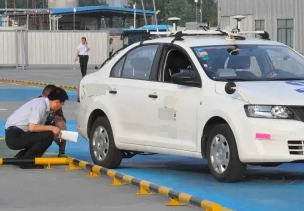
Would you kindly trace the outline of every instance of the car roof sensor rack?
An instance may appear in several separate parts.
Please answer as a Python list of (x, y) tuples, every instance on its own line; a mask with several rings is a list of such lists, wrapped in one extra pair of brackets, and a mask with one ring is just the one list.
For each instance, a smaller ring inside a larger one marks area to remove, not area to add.
[(262, 31), (262, 33), (258, 33), (259, 36), (260, 34), (261, 39), (267, 40), (271, 40), (270, 37), (269, 33), (266, 31)]
[(161, 34), (166, 35), (171, 37), (173, 36), (174, 38), (171, 43), (172, 43), (178, 40), (180, 41), (185, 40), (181, 37), (185, 36), (189, 36), (210, 35), (223, 35), (227, 36), (226, 40), (244, 40), (247, 38), (246, 37), (242, 35), (251, 34), (256, 34), (260, 35), (261, 39), (267, 40), (271, 40), (268, 32), (264, 31), (242, 31), (240, 27), (240, 23), (244, 18), (245, 20), (246, 16), (239, 15), (232, 17), (236, 20), (237, 24), (236, 28), (230, 29), (222, 29), (218, 28), (217, 30), (212, 30), (211, 31), (209, 27), (203, 27), (202, 26), (203, 30), (193, 30), (177, 31), (177, 24), (180, 19), (176, 17), (167, 19), (173, 22), (173, 28), (172, 32), (151, 32), (151, 34)]
[(189, 30), (187, 31), (179, 31), (174, 34), (170, 34), (169, 36), (171, 37), (174, 36), (174, 38), (171, 43), (174, 43), (176, 41), (180, 41), (185, 40), (181, 37), (188, 36), (192, 36), (209, 35), (225, 35), (227, 34), (221, 31), (215, 30), (201, 31), (203, 30)]
[(228, 41), (229, 40), (244, 40), (247, 38), (246, 37), (242, 35), (251, 34), (256, 34), (260, 35), (261, 39), (270, 40), (269, 33), (265, 31), (236, 31), (234, 28), (232, 31), (226, 30), (219, 29), (215, 30), (209, 30), (205, 31), (201, 30), (190, 30), (171, 32), (150, 32), (151, 35), (166, 35), (170, 37), (174, 37), (173, 41), (172, 42), (176, 41), (180, 41), (185, 40), (181, 37), (188, 36), (193, 36), (212, 35), (222, 35), (227, 36)]
[[(228, 39), (233, 39), (237, 37), (240, 38), (240, 35), (249, 34), (256, 34), (260, 35), (261, 39), (270, 40), (270, 37), (268, 32), (264, 31), (242, 31), (240, 27), (240, 22), (246, 18), (246, 16), (241, 15), (237, 15), (232, 17), (232, 18), (236, 20), (237, 24), (236, 28), (235, 28), (231, 30), (231, 34), (228, 34)], [(245, 37), (244, 39), (246, 39)]]
[[(166, 35), (169, 37), (174, 37), (171, 43), (173, 43), (176, 41), (181, 41), (185, 40), (181, 37), (188, 36), (192, 36), (213, 35), (218, 35), (227, 36), (226, 40), (244, 40), (246, 39), (245, 34), (256, 34), (260, 35), (261, 39), (267, 40), (271, 40), (270, 39), (268, 32), (264, 31), (242, 31), (240, 28), (240, 22), (247, 17), (242, 15), (238, 15), (233, 17), (236, 20), (237, 24), (236, 28), (232, 29), (233, 30), (222, 29), (218, 28), (217, 30), (212, 30), (208, 27), (210, 26), (199, 27), (203, 29), (202, 30), (196, 29), (198, 30), (190, 30), (178, 31), (177, 29), (177, 25), (178, 23), (181, 19), (177, 17), (172, 17), (167, 20), (172, 21), (173, 27), (174, 28), (170, 31), (160, 32), (157, 26), (157, 30), (156, 32), (152, 32), (148, 30), (148, 26), (146, 32), (143, 36), (143, 38), (140, 44), (143, 44), (144, 41), (153, 39), (153, 35)], [(153, 0), (154, 8), (156, 11), (155, 4), (155, 0)], [(144, 9), (144, 7), (143, 0), (141, 0), (143, 9)], [(155, 14), (155, 18), (157, 18), (157, 14)], [(146, 24), (147, 26), (147, 21)]]
[(144, 41), (149, 40), (151, 39), (151, 35), (150, 31), (147, 31), (143, 34), (142, 39), (140, 43), (140, 45), (142, 45)]

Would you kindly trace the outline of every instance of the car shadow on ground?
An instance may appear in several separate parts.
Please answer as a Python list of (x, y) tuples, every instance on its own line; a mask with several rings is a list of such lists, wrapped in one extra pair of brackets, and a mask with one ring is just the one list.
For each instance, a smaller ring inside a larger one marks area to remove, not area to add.
[[(205, 177), (212, 177), (209, 169), (205, 161), (201, 161), (201, 163), (181, 162), (177, 162), (173, 160), (170, 161), (166, 160), (159, 160), (153, 161), (152, 157), (148, 161), (140, 160), (123, 162), (123, 165), (118, 168), (117, 171), (126, 169), (130, 170), (155, 171), (155, 170), (162, 171), (164, 170), (172, 172), (173, 174), (186, 173), (190, 176), (190, 174), (202, 175)], [(304, 182), (304, 172), (299, 172), (296, 170), (281, 170), (277, 167), (268, 167), (252, 166), (248, 165), (246, 172), (242, 181), (242, 183), (252, 182), (257, 183), (276, 183), (287, 184), (300, 183)]]

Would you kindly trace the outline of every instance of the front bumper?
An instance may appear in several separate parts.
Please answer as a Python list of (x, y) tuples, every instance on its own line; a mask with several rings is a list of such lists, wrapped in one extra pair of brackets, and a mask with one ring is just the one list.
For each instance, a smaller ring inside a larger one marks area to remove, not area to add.
[(278, 162), (280, 163), (300, 161), (304, 161), (304, 123), (300, 121), (290, 120), (269, 119), (255, 118), (251, 118), (245, 117), (237, 129), (238, 132), (236, 137), (237, 141), (240, 160), (246, 163), (265, 163)]

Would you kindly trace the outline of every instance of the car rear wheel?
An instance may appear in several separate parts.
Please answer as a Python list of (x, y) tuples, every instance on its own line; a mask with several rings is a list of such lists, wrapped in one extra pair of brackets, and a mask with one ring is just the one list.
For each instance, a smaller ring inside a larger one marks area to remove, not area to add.
[(228, 124), (221, 124), (215, 126), (210, 133), (208, 137), (207, 144), (206, 153), (208, 161), (208, 166), (213, 176), (217, 181), (226, 182), (236, 182), (241, 181), (243, 177), (246, 170), (246, 164), (242, 163), (239, 159), (237, 147), (235, 139), (232, 131)]
[(94, 164), (102, 166), (106, 168), (118, 168), (123, 158), (123, 152), (116, 147), (115, 145), (114, 138), (110, 123), (106, 117), (98, 117), (93, 124), (90, 134), (90, 151), (91, 157), (94, 163)]

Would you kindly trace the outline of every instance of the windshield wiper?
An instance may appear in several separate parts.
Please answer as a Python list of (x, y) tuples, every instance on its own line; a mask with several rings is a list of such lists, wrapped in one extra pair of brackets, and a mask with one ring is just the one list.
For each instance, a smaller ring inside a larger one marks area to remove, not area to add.
[(237, 78), (229, 79), (225, 78), (227, 79), (223, 79), (213, 78), (217, 81), (220, 81), (225, 82), (234, 81), (238, 82), (236, 81), (258, 81), (256, 80), (249, 79), (245, 79)]
[(304, 80), (304, 78), (270, 78), (269, 81), (291, 81), (300, 80)]

